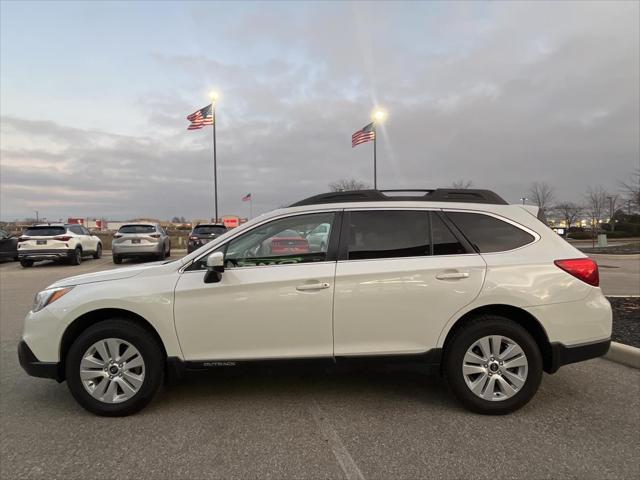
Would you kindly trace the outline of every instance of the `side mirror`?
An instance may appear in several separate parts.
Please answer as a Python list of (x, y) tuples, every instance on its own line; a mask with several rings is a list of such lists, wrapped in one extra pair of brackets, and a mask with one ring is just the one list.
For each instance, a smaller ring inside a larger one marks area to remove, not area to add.
[(214, 252), (207, 257), (206, 266), (207, 264), (207, 271), (204, 278), (204, 283), (216, 283), (220, 281), (222, 277), (222, 273), (224, 272), (224, 254), (221, 252)]

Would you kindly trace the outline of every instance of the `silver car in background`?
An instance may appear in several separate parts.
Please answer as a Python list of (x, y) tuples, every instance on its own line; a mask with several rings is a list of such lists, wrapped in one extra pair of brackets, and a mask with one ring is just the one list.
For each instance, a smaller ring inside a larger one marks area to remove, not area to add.
[(162, 227), (156, 223), (129, 223), (121, 226), (117, 233), (113, 235), (112, 250), (113, 262), (116, 264), (121, 264), (124, 258), (129, 258), (152, 257), (158, 260), (163, 260), (170, 255), (170, 241), (169, 237)]

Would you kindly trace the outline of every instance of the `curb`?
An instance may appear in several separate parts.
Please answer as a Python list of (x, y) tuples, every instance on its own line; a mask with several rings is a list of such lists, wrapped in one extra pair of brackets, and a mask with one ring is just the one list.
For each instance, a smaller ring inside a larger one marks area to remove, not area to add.
[(633, 368), (640, 369), (640, 349), (632, 346), (615, 342), (611, 342), (610, 348), (604, 356), (604, 358), (614, 362), (629, 366)]

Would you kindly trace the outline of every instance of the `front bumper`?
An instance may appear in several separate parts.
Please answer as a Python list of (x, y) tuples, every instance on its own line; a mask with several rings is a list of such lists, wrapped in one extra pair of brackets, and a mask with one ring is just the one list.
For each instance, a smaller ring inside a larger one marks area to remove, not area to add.
[(25, 259), (37, 261), (39, 260), (56, 259), (66, 259), (71, 258), (75, 253), (75, 249), (42, 249), (38, 250), (21, 250), (17, 251), (19, 259)]
[(60, 364), (57, 362), (40, 362), (23, 339), (18, 346), (18, 357), (21, 367), (31, 376), (43, 378), (52, 378), (59, 382), (63, 381), (64, 377), (61, 371)]
[(549, 373), (555, 373), (561, 366), (579, 362), (599, 357), (605, 355), (609, 349), (611, 340), (609, 339), (570, 346), (566, 346), (560, 343), (555, 342), (551, 344), (551, 363), (547, 371)]

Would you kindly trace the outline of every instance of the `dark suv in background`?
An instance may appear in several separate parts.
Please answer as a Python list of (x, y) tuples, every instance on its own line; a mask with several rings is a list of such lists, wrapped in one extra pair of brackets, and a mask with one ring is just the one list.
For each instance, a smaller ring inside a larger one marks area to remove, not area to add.
[(187, 249), (188, 253), (190, 253), (197, 249), (201, 246), (227, 232), (227, 228), (222, 224), (212, 224), (197, 224), (193, 229), (189, 235)]

